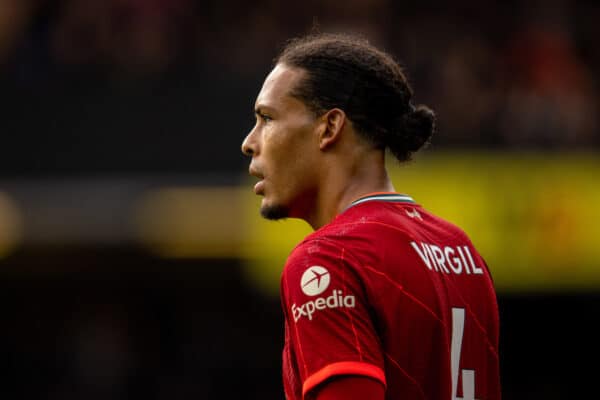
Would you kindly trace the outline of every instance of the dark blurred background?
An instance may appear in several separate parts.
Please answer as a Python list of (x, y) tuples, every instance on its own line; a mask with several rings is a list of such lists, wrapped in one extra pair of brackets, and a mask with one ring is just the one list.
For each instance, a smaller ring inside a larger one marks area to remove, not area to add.
[(312, 1), (72, 0), (0, 0), (0, 399), (281, 399), (280, 354), (284, 335), (276, 284), (286, 254), (309, 229), (292, 221), (270, 224), (260, 221), (239, 144), (253, 124), (253, 102), (274, 57), (287, 39), (307, 32), (317, 23), (323, 31), (340, 30), (360, 33), (393, 54), (407, 70), (417, 101), (430, 105), (438, 113), (438, 131), (430, 148), (405, 170), (394, 165), (396, 189), (414, 194), (419, 202), (464, 227), (487, 260), (497, 281), (502, 327), (501, 357), (504, 399), (565, 399), (590, 397), (597, 372), (600, 293), (600, 241), (599, 132), (600, 3), (591, 0), (414, 2), (383, 0)]

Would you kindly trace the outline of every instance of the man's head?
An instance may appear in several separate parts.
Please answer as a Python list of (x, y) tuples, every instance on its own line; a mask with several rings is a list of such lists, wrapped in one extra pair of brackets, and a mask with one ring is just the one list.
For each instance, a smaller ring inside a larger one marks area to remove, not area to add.
[(305, 71), (278, 63), (267, 77), (255, 103), (256, 124), (242, 144), (243, 153), (252, 157), (249, 173), (261, 179), (254, 188), (256, 194), (264, 196), (261, 207), (261, 214), (268, 219), (278, 219), (288, 217), (301, 217), (304, 210), (300, 209), (303, 204), (302, 199), (308, 199), (315, 194), (317, 177), (316, 173), (315, 146), (318, 147), (316, 131), (320, 128), (320, 121), (306, 106), (302, 101), (291, 95), (292, 90), (305, 78)]
[(266, 79), (255, 105), (257, 123), (243, 142), (242, 151), (253, 158), (250, 168), (252, 174), (262, 179), (255, 187), (256, 194), (264, 195), (261, 212), (266, 218), (302, 217), (306, 206), (319, 190), (322, 165), (320, 157), (335, 149), (341, 135), (353, 135), (357, 137), (356, 146), (383, 153), (387, 147), (401, 162), (410, 159), (411, 155), (427, 143), (433, 131), (434, 113), (425, 106), (413, 106), (411, 102), (412, 92), (400, 67), (390, 56), (372, 46), (365, 40), (351, 36), (320, 34), (292, 40), (275, 60), (275, 67)]

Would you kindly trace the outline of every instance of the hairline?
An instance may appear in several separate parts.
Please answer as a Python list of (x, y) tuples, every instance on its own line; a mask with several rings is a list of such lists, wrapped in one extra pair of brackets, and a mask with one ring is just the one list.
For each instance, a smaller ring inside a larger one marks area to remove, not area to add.
[(324, 108), (318, 108), (306, 98), (300, 94), (298, 88), (309, 80), (311, 76), (311, 71), (306, 68), (301, 66), (297, 66), (281, 60), (277, 60), (273, 68), (276, 68), (278, 66), (282, 66), (292, 70), (300, 71), (300, 75), (292, 87), (288, 89), (287, 95), (299, 101), (311, 112), (317, 116), (321, 115), (328, 110)]

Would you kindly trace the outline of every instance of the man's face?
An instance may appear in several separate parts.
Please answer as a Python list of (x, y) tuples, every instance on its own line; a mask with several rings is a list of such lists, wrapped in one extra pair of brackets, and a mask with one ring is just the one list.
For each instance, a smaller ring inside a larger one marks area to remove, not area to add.
[(256, 124), (242, 143), (242, 153), (252, 157), (249, 169), (250, 174), (261, 179), (254, 187), (255, 194), (264, 196), (261, 205), (261, 213), (265, 218), (274, 219), (289, 217), (304, 217), (310, 210), (316, 192), (317, 180), (315, 157), (319, 151), (318, 139), (316, 133), (319, 119), (299, 100), (290, 95), (291, 91), (301, 80), (305, 73), (302, 69), (294, 68), (278, 64), (266, 78), (255, 104)]

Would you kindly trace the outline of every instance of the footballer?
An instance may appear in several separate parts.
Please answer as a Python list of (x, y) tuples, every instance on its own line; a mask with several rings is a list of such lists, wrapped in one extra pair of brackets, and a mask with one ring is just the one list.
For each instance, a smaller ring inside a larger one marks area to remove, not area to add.
[(334, 34), (313, 34), (290, 41), (274, 63), (255, 101), (256, 124), (243, 141), (242, 152), (250, 158), (249, 173), (259, 179), (253, 191), (262, 198), (260, 213), (267, 219), (299, 218), (308, 222), (315, 230), (293, 249), (283, 269), (281, 280), (281, 301), (285, 318), (285, 346), (283, 352), (283, 380), (287, 399), (346, 400), (437, 399), (500, 400), (499, 356), (499, 318), (495, 290), (487, 265), (463, 230), (429, 212), (408, 195), (397, 192), (384, 166), (387, 152), (403, 163), (429, 142), (434, 130), (435, 114), (426, 106), (412, 104), (413, 93), (400, 66), (392, 57), (358, 36)]

